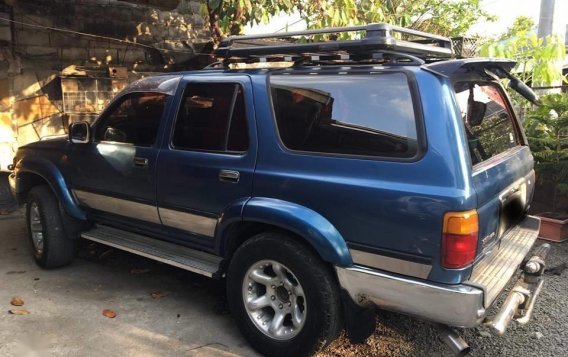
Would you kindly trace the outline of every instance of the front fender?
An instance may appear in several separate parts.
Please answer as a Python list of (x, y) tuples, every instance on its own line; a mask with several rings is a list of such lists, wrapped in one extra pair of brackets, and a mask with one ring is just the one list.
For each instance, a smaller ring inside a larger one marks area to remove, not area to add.
[(79, 208), (69, 190), (63, 176), (57, 166), (50, 161), (39, 157), (28, 156), (21, 159), (16, 165), (16, 192), (20, 193), (28, 191), (30, 187), (27, 187), (26, 181), (23, 174), (28, 173), (37, 175), (43, 178), (49, 185), (67, 214), (72, 217), (81, 220), (86, 220), (86, 214)]
[(352, 259), (345, 241), (341, 235), (333, 225), (325, 218), (316, 212), (306, 207), (286, 201), (276, 199), (257, 197), (249, 200), (244, 207), (243, 216), (243, 221), (253, 221), (277, 226), (293, 232), (306, 240), (319, 254), (323, 260), (338, 266), (348, 266), (352, 265)]

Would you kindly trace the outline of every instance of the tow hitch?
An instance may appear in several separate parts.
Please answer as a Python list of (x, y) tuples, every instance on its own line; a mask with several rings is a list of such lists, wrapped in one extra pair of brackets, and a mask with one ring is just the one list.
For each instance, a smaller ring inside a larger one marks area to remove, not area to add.
[(542, 289), (544, 281), (542, 276), (545, 269), (545, 260), (550, 249), (550, 245), (546, 243), (537, 248), (533, 256), (525, 262), (521, 276), (510, 292), (498, 313), (491, 319), (485, 323), (496, 335), (503, 335), (509, 324), (514, 320), (518, 323), (525, 324), (530, 320), (536, 300)]

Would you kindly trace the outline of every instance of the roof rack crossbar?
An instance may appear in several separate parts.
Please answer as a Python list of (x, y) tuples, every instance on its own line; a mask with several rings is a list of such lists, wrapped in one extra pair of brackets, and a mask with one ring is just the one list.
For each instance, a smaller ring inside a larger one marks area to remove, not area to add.
[(292, 66), (325, 64), (348, 65), (354, 63), (364, 62), (370, 64), (408, 65), (423, 65), (425, 61), (417, 57), (405, 53), (383, 50), (368, 52), (359, 54), (331, 53), (305, 53), (301, 55), (282, 55), (252, 56), (245, 58), (234, 57), (223, 61), (215, 62), (216, 67), (223, 63), (226, 66), (230, 64), (245, 63), (249, 64), (256, 63), (285, 62), (291, 62)]
[[(340, 27), (282, 33), (264, 34), (240, 36), (231, 36), (223, 40), (216, 51), (216, 55), (227, 60), (234, 57), (241, 58), (278, 54), (300, 55), (311, 52), (317, 52), (321, 53), (330, 52), (362, 53), (380, 50), (389, 50), (408, 54), (425, 59), (435, 59), (448, 58), (452, 56), (451, 40), (448, 38), (424, 32), (381, 23), (360, 26)], [(257, 40), (278, 40), (326, 34), (336, 34), (348, 32), (364, 32), (364, 37), (360, 39), (298, 43), (290, 42), (260, 42)], [(398, 32), (402, 36), (410, 36), (416, 39), (401, 39), (396, 37)]]

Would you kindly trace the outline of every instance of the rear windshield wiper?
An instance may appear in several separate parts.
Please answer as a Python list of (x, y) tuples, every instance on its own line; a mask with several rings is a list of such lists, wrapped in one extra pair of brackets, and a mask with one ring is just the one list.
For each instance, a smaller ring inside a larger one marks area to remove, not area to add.
[(535, 105), (539, 105), (541, 104), (537, 94), (527, 85), (522, 81), (515, 77), (509, 72), (500, 67), (492, 67), (485, 71), (490, 72), (496, 76), (500, 78), (505, 78), (509, 79), (509, 87), (511, 88)]

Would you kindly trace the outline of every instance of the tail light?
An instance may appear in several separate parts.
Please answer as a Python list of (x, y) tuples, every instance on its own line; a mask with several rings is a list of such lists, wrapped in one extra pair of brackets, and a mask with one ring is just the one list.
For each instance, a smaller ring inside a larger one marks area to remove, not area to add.
[(478, 215), (476, 210), (461, 212), (449, 212), (444, 215), (443, 233), (442, 242), (442, 266), (446, 268), (457, 269), (465, 267), (473, 262), (476, 255), (478, 239)]

